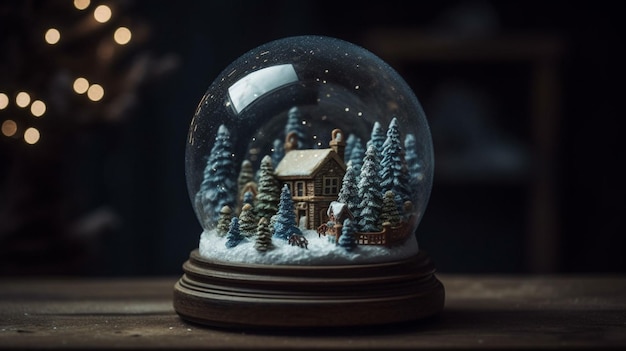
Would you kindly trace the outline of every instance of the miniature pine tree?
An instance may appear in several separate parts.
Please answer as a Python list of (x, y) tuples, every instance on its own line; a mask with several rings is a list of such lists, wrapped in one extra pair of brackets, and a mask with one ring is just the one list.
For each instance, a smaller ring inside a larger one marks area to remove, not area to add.
[(306, 134), (303, 123), (302, 119), (302, 115), (300, 110), (297, 106), (293, 106), (288, 112), (288, 117), (287, 122), (285, 126), (285, 136), (289, 135), (290, 132), (295, 132), (297, 137), (297, 148), (300, 149), (308, 148)]
[(284, 156), (284, 150), (283, 143), (285, 142), (279, 139), (275, 139), (273, 142), (272, 152), (271, 156), (272, 162), (274, 165), (278, 165), (283, 158)]
[(357, 226), (360, 231), (372, 232), (380, 230), (380, 216), (382, 205), (382, 191), (380, 183), (379, 168), (379, 162), (376, 150), (374, 146), (370, 145), (366, 152), (358, 186), (358, 192), (360, 201), (358, 209), (359, 214)]
[(344, 220), (341, 235), (338, 242), (338, 245), (343, 248), (347, 251), (353, 251), (357, 246), (355, 234), (356, 230), (355, 223), (350, 219), (348, 218)]
[(269, 250), (273, 249), (272, 239), (272, 235), (270, 231), (268, 220), (265, 218), (261, 218), (257, 226), (256, 239), (254, 248), (258, 251), (263, 252), (269, 251)]
[(424, 176), (422, 172), (422, 166), (419, 161), (416, 145), (416, 139), (414, 134), (407, 134), (404, 141), (405, 154), (405, 158), (409, 172), (410, 178), (410, 183), (411, 189), (415, 189), (418, 183), (422, 180)]
[(346, 204), (354, 216), (358, 216), (358, 208), (359, 202), (358, 193), (358, 189), (356, 177), (356, 172), (351, 161), (348, 161), (346, 171), (343, 178), (342, 185), (340, 191), (338, 195), (338, 201)]
[(386, 141), (383, 146), (382, 158), (380, 163), (381, 167), (380, 173), (382, 182), (381, 184), (383, 193), (390, 190), (394, 193), (396, 203), (398, 208), (402, 209), (403, 202), (411, 200), (411, 194), (410, 177), (404, 154), (404, 150), (402, 146), (397, 118), (393, 118), (388, 128)]
[(291, 193), (288, 186), (285, 184), (282, 189), (281, 193), (279, 206), (276, 220), (274, 224), (274, 236), (287, 241), (292, 234), (302, 235), (301, 231), (298, 227), (296, 221), (293, 201), (291, 197)]
[(355, 134), (350, 133), (347, 138), (346, 140), (346, 144), (344, 152), (344, 160), (349, 160), (351, 156), (352, 150), (354, 146), (354, 144), (358, 138)]
[(205, 225), (212, 227), (215, 221), (219, 216), (219, 211), (225, 206), (233, 207), (236, 203), (237, 190), (235, 181), (236, 177), (235, 169), (232, 154), (232, 144), (230, 138), (230, 132), (223, 124), (219, 128), (204, 171), (204, 177), (198, 193), (202, 207), (202, 212), (205, 216)]
[(254, 236), (256, 232), (257, 228), (257, 219), (254, 214), (253, 207), (249, 204), (245, 204), (242, 208), (241, 212), (239, 216), (239, 226), (242, 237), (250, 238)]
[(275, 224), (278, 217), (278, 215), (276, 214), (270, 217), (269, 226), (270, 231), (272, 235), (273, 236), (275, 232)]
[(360, 138), (358, 138), (354, 143), (349, 159), (352, 163), (356, 174), (356, 179), (358, 179), (361, 169), (363, 163), (363, 159), (365, 155), (365, 149), (364, 149)]
[(239, 221), (237, 217), (233, 217), (231, 221), (227, 235), (227, 240), (224, 245), (228, 248), (232, 248), (238, 245), (244, 238), (241, 234), (240, 231), (239, 225)]
[(256, 213), (259, 218), (265, 217), (266, 218), (270, 218), (277, 213), (280, 197), (280, 189), (274, 175), (274, 170), (270, 156), (266, 156), (261, 160), (258, 188), (258, 192), (256, 198)]
[(232, 211), (229, 206), (223, 206), (221, 210), (220, 209), (220, 213), (217, 226), (217, 232), (218, 236), (223, 236), (227, 234), (231, 222), (232, 216)]
[(370, 139), (366, 144), (366, 148), (369, 148), (370, 145), (374, 145), (379, 156), (382, 152), (383, 145), (386, 139), (386, 136), (384, 130), (379, 122), (375, 122), (371, 132)]
[(253, 193), (250, 191), (246, 191), (243, 196), (243, 204), (250, 204), (253, 208), (254, 206), (254, 202), (255, 198)]
[(246, 183), (254, 181), (254, 172), (252, 164), (249, 160), (245, 159), (242, 163), (237, 182), (238, 182), (238, 193), (243, 194)]
[(381, 217), (381, 223), (390, 222), (391, 226), (395, 226), (399, 224), (401, 220), (400, 213), (399, 213), (397, 204), (395, 200), (395, 194), (391, 191), (386, 191), (383, 198), (383, 203)]

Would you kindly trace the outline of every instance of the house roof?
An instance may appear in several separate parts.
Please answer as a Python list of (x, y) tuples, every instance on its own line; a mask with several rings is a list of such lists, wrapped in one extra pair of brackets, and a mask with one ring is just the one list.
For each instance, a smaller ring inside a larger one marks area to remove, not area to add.
[(346, 215), (351, 218), (353, 218), (353, 216), (347, 205), (347, 204), (340, 202), (336, 201), (332, 201), (329, 206), (328, 210), (327, 211), (327, 215), (330, 216), (332, 211), (332, 214), (334, 214), (335, 218), (340, 218), (344, 215)]
[(329, 149), (316, 149), (294, 150), (288, 152), (275, 169), (275, 173), (277, 177), (313, 177), (318, 169), (328, 160), (335, 159), (338, 164), (344, 168), (342, 159), (332, 149), (328, 148)]

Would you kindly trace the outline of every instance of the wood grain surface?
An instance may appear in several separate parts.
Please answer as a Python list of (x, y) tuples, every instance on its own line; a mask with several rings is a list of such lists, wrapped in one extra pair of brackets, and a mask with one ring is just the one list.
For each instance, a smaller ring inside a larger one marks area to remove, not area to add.
[(622, 349), (626, 347), (626, 276), (470, 276), (437, 274), (446, 289), (445, 309), (433, 319), (363, 328), (335, 328), (331, 330), (268, 331), (236, 330), (207, 327), (186, 322), (177, 315), (172, 304), (174, 286), (179, 277), (111, 279), (46, 278), (0, 279), (0, 349), (88, 348), (93, 349), (265, 349), (287, 350), (308, 349), (481, 349), (489, 348), (508, 349), (532, 348), (571, 349)]

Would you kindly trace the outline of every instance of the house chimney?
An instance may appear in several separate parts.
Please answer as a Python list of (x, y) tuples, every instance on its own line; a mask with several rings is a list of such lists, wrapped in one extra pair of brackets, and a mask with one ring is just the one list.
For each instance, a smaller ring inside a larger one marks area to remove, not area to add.
[(343, 133), (340, 129), (334, 129), (331, 134), (331, 140), (329, 143), (330, 148), (336, 153), (337, 153), (340, 158), (345, 162), (344, 158), (345, 146), (346, 148), (345, 139)]

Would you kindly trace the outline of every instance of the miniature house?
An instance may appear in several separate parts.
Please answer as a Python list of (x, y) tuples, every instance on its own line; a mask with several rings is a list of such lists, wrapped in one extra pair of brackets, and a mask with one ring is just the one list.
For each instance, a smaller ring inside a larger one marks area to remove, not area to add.
[(275, 175), (280, 184), (287, 184), (291, 191), (296, 213), (296, 220), (300, 227), (308, 229), (315, 229), (321, 224), (328, 220), (328, 210), (331, 202), (336, 201), (346, 170), (346, 165), (343, 158), (345, 147), (344, 133), (339, 129), (334, 129), (331, 134), (330, 149), (312, 149), (300, 150), (292, 148), (298, 144), (294, 133), (289, 134), (286, 139), (285, 148), (285, 155), (281, 161), (275, 169)]
[(326, 225), (323, 224), (318, 227), (318, 234), (328, 236), (331, 241), (337, 243), (341, 233), (344, 220), (347, 218), (354, 220), (354, 216), (349, 209), (347, 204), (337, 201), (333, 201), (329, 206), (327, 212), (328, 217), (328, 221)]

